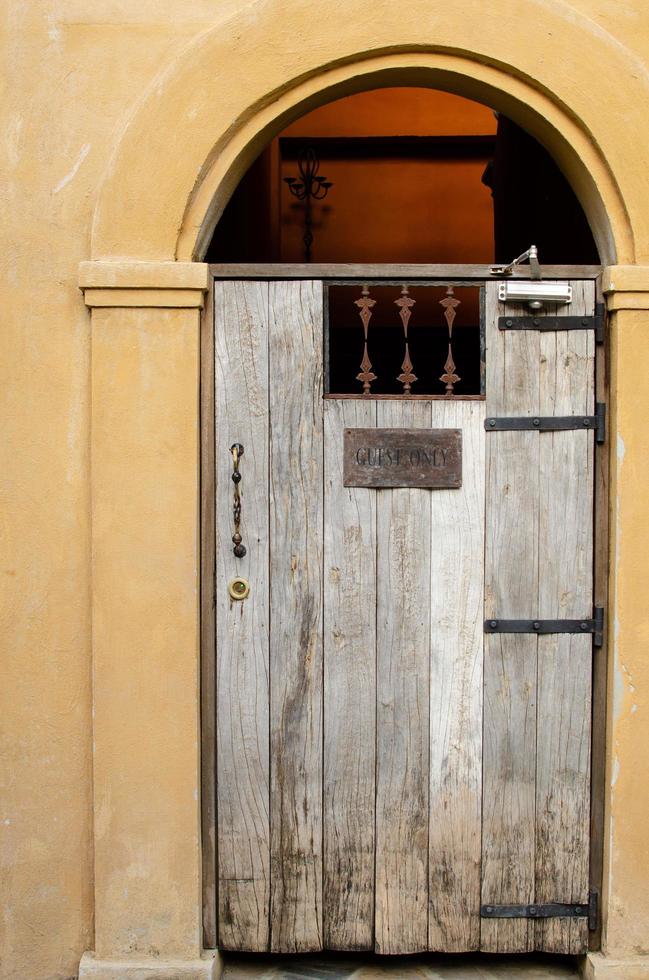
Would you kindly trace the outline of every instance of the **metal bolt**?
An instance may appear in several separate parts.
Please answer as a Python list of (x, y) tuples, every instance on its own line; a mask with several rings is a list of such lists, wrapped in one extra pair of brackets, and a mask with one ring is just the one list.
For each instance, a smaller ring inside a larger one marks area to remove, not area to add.
[(536, 916), (538, 911), (536, 906), (529, 906), (529, 909), (528, 909), (530, 916)]
[(538, 326), (540, 322), (538, 318), (534, 318), (532, 322), (535, 327)]
[(584, 631), (586, 631), (588, 628), (588, 624), (585, 622), (581, 622), (580, 625), (580, 629)]
[(586, 327), (590, 324), (589, 323), (588, 319), (584, 318), (581, 322), (582, 326)]
[(540, 425), (540, 420), (539, 418), (535, 418), (534, 417), (532, 425), (536, 427)]
[(585, 427), (589, 427), (590, 425), (591, 420), (587, 417), (583, 419), (583, 423)]
[(538, 621), (534, 621), (533, 624), (533, 629), (535, 630), (539, 630), (541, 627), (541, 623)]
[(491, 626), (489, 627), (495, 630), (498, 624), (496, 620), (491, 620), (489, 625)]
[(485, 910), (488, 913), (492, 913), (493, 911), (493, 907), (491, 906), (487, 906), (486, 905)]
[(511, 319), (507, 319), (509, 320), (506, 320), (506, 325), (507, 327), (511, 327), (513, 326), (513, 322)]
[(494, 419), (490, 419), (489, 421), (489, 425), (490, 427), (494, 427), (496, 424), (496, 420)]
[(575, 906), (574, 909), (574, 914), (578, 916), (579, 916), (583, 915), (583, 911), (581, 907), (579, 906)]

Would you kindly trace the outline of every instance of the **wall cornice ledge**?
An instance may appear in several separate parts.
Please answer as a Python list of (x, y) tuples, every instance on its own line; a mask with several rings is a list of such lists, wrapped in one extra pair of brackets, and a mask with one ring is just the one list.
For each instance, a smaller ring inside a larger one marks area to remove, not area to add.
[(209, 265), (204, 263), (186, 262), (89, 261), (80, 262), (78, 285), (83, 292), (86, 305), (91, 308), (102, 307), (133, 307), (202, 308), (210, 280)]
[(618, 265), (605, 267), (602, 273), (602, 290), (606, 297), (608, 311), (614, 311), (625, 309), (649, 310), (649, 266), (643, 265)]

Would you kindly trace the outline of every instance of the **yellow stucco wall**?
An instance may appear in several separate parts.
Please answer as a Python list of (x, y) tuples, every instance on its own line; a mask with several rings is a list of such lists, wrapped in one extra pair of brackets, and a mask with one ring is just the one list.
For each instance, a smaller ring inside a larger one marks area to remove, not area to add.
[[(368, 0), (263, 0), (245, 4), (238, 0), (5, 0), (3, 57), (6, 93), (0, 118), (4, 153), (0, 363), (2, 367), (2, 676), (0, 710), (3, 750), (0, 814), (3, 913), (0, 917), (0, 976), (5, 980), (73, 977), (84, 949), (105, 955), (196, 955), (200, 912), (198, 872), (196, 553), (198, 316), (191, 279), (181, 275), (171, 310), (142, 291), (138, 307), (94, 295), (91, 385), (91, 324), (77, 278), (83, 260), (185, 261), (196, 258), (235, 183), (264, 140), (303, 111), (335, 95), (381, 84), (432, 84), (491, 102), (534, 132), (554, 153), (582, 197), (607, 263), (649, 264), (649, 6), (642, 0), (491, 0), (409, 0), (380, 9)], [(649, 541), (649, 466), (641, 398), (649, 369), (648, 278), (644, 271), (633, 285), (636, 310), (619, 310), (614, 328), (613, 499), (614, 609), (607, 883), (611, 896), (605, 942), (616, 957), (646, 954), (649, 946), (649, 859), (641, 784), (648, 785), (649, 606), (645, 600)], [(159, 868), (177, 869), (168, 921), (158, 919)], [(153, 563), (162, 578), (154, 600), (141, 586)], [(163, 712), (180, 698), (179, 740)], [(93, 767), (92, 643), (95, 649), (95, 763)], [(135, 280), (126, 288), (168, 288), (156, 272), (151, 283)], [(162, 475), (166, 494), (153, 509), (149, 499)], [(87, 283), (110, 290), (112, 283), (90, 276)], [(123, 468), (125, 450), (136, 468)]]

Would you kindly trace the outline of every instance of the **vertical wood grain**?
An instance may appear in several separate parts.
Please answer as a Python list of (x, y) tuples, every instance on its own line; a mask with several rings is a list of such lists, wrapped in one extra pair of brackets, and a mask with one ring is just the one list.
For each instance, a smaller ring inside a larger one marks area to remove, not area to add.
[(270, 734), (272, 758), (271, 779), (271, 950), (285, 952), (316, 950), (322, 948), (322, 634), (323, 500), (322, 290), (321, 282), (274, 282), (269, 285), (270, 335), (270, 517), (272, 575), (270, 582), (271, 626), (270, 658), (271, 670)]
[[(592, 699), (590, 842), (589, 877), (590, 887), (602, 892), (604, 865), (604, 815), (606, 788), (606, 729), (608, 661), (608, 632), (605, 627), (602, 646), (593, 650)], [(608, 610), (609, 484), (609, 447), (607, 439), (604, 444), (595, 444), (594, 479), (594, 605)], [(608, 405), (609, 381), (607, 366), (610, 344), (608, 321), (605, 344), (597, 344), (595, 348), (595, 400)], [(602, 919), (600, 915), (596, 928), (589, 932), (589, 949), (597, 950), (601, 947), (602, 933)], [(595, 284), (595, 302), (603, 304), (600, 275)]]
[[(528, 904), (534, 901), (535, 873), (535, 809), (537, 637), (526, 635), (485, 635), (482, 881), (482, 904)], [(532, 618), (537, 615), (538, 581), (539, 433), (533, 431), (487, 432), (486, 452), (485, 614), (487, 618)], [(486, 306), (486, 416), (523, 416), (539, 414), (539, 334), (533, 331), (500, 332), (496, 318), (506, 311), (497, 300), (497, 283), (488, 283)], [(481, 949), (488, 951), (513, 952), (531, 950), (534, 945), (534, 924), (525, 919), (484, 919), (481, 925)], [(507, 312), (525, 314), (529, 311), (508, 305)]]
[(216, 659), (214, 574), (215, 548), (214, 446), (215, 428), (214, 378), (214, 288), (213, 283), (207, 295), (201, 323), (201, 365), (200, 384), (201, 426), (201, 633), (201, 803), (203, 944), (207, 950), (217, 946), (216, 869)]
[[(428, 845), (430, 733), (429, 724), (431, 491), (415, 489), (381, 490), (377, 496), (377, 793), (376, 816), (376, 951), (380, 953), (410, 953), (428, 949)], [(379, 427), (431, 427), (430, 403), (386, 402), (377, 403), (377, 423)]]
[[(592, 636), (558, 634), (538, 637), (538, 694), (536, 802), (536, 902), (586, 903), (588, 898)], [(592, 432), (568, 431), (544, 434), (539, 437), (541, 486), (539, 525), (539, 616), (543, 618), (591, 618), (593, 602), (593, 502), (594, 440)], [(594, 336), (590, 330), (541, 334), (541, 415), (591, 415), (594, 410)], [(548, 951), (583, 953), (588, 947), (588, 922), (558, 918), (536, 923), (536, 948)], [(594, 282), (574, 282), (570, 313), (592, 315), (594, 308)]]
[(376, 402), (328, 401), (325, 405), (325, 437), (324, 732), (324, 852), (323, 895), (324, 945), (331, 949), (369, 949), (373, 948), (376, 698), (376, 490), (343, 487), (343, 429), (376, 425)]
[[(269, 669), (268, 382), (268, 285), (252, 281), (215, 283), (215, 355), (216, 430), (215, 439), (216, 553), (218, 881), (219, 945), (225, 949), (266, 950), (269, 942), (268, 922), (270, 889), (269, 762), (268, 720), (269, 702)], [(241, 463), (242, 534), (247, 553), (243, 559), (235, 558), (232, 551), (232, 457), (229, 450), (234, 441), (242, 443), (245, 451)], [(240, 602), (230, 600), (227, 583), (240, 574), (250, 582), (250, 598)]]
[(429, 862), (430, 868), (429, 949), (451, 952), (478, 949), (480, 944), (480, 881), (481, 847), (483, 615), (484, 594), (483, 582), (485, 468), (484, 402), (435, 402), (432, 407), (432, 427), (462, 429), (462, 489), (436, 490), (431, 495), (431, 662), (430, 685), (430, 807)]
[[(483, 902), (487, 904), (544, 902), (586, 903), (588, 891), (590, 745), (592, 637), (558, 634), (541, 637), (496, 635), (485, 637), (485, 761), (483, 851)], [(592, 614), (593, 546), (593, 432), (571, 430), (557, 433), (492, 433), (487, 435), (486, 618), (590, 618)], [(594, 410), (594, 338), (590, 331), (502, 333), (497, 330), (496, 284), (489, 288), (487, 415), (591, 415)], [(482, 920), (482, 948), (501, 952), (534, 948), (565, 953), (585, 952), (588, 944), (587, 922), (556, 918), (545, 920)], [(594, 313), (594, 283), (574, 282), (570, 315)]]

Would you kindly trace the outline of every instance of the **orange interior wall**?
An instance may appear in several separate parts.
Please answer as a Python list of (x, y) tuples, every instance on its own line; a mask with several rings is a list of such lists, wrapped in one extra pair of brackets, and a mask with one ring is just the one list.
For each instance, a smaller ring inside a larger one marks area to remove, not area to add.
[[(490, 262), (494, 260), (493, 209), (490, 189), (480, 182), (488, 157), (466, 159), (460, 155), (436, 159), (429, 154), (416, 158), (387, 157), (379, 159), (321, 159), (320, 172), (334, 183), (325, 202), (313, 204), (314, 230), (313, 261), (326, 262)], [(403, 88), (377, 90), (348, 97), (324, 106), (299, 119), (282, 133), (281, 137), (448, 136), (495, 135), (496, 121), (492, 110), (477, 103), (436, 90)], [(302, 262), (303, 207), (291, 195), (282, 178), (297, 175), (296, 160), (279, 160), (278, 140), (271, 150), (277, 161), (276, 176), (279, 207), (274, 209), (279, 226), (275, 231), (279, 261)]]
[(422, 88), (387, 88), (374, 90), (343, 98), (327, 104), (301, 117), (282, 132), (281, 136), (369, 136), (392, 135), (496, 135), (496, 119), (492, 109), (474, 101), (434, 89)]

